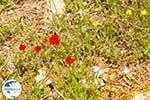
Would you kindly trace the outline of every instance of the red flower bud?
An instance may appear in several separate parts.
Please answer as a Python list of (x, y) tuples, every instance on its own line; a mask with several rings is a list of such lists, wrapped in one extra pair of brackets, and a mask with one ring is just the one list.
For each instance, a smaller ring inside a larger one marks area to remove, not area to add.
[(22, 51), (24, 51), (26, 49), (26, 45), (22, 43), (19, 45), (19, 50)]
[(76, 58), (69, 56), (66, 57), (66, 61), (70, 66), (76, 59)]
[(60, 42), (60, 38), (59, 35), (55, 34), (51, 36), (50, 35), (49, 40), (50, 44), (57, 46)]
[(35, 46), (34, 49), (36, 53), (39, 53), (41, 51), (42, 47), (40, 46)]

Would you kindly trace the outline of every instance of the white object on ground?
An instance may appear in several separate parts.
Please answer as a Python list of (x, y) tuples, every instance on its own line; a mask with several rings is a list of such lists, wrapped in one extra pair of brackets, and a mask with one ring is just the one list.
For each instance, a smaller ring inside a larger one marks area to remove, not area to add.
[(54, 14), (62, 14), (64, 10), (65, 6), (65, 4), (63, 0), (51, 0), (50, 5), (51, 9)]
[(36, 82), (38, 82), (42, 80), (46, 77), (46, 70), (45, 69), (42, 69), (38, 70), (39, 74), (35, 77)]
[(47, 80), (46, 83), (47, 84), (51, 84), (53, 82), (51, 80)]
[(127, 74), (130, 72), (129, 68), (127, 67), (124, 68), (124, 73)]
[(139, 92), (135, 94), (131, 100), (145, 100), (145, 96), (143, 95), (144, 94)]
[(94, 73), (94, 77), (98, 77), (103, 74), (103, 70), (98, 66), (93, 66), (92, 68)]

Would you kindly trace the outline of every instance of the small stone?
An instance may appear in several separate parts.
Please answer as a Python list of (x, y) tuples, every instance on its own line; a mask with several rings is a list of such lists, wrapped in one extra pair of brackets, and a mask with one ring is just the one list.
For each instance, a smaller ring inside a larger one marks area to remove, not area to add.
[(143, 93), (136, 93), (131, 100), (145, 100), (145, 95), (144, 97)]
[(92, 69), (93, 67), (93, 72), (97, 72), (101, 69), (100, 68), (99, 66), (93, 66)]
[(46, 77), (46, 69), (43, 68), (38, 70), (39, 74), (35, 77), (36, 82), (38, 82), (42, 80)]
[(63, 0), (52, 0), (50, 3), (51, 9), (54, 14), (62, 14), (65, 7), (65, 4)]
[(47, 80), (46, 83), (47, 84), (51, 84), (53, 82), (51, 80)]
[(103, 70), (98, 66), (93, 66), (92, 68), (94, 73), (94, 77), (98, 77), (102, 75), (103, 74)]
[(124, 68), (124, 73), (127, 74), (130, 72), (129, 68), (127, 67)]
[(44, 77), (40, 75), (37, 75), (35, 78), (36, 82), (38, 82), (44, 79)]

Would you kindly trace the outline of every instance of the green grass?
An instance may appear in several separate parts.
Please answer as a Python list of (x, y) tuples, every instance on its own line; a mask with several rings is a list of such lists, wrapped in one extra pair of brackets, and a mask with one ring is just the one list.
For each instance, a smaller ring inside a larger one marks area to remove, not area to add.
[[(140, 1), (133, 0), (131, 4), (125, 1), (127, 0), (93, 0), (91, 4), (86, 4), (81, 0), (65, 0), (66, 6), (65, 13), (61, 17), (57, 15), (53, 17), (53, 21), (49, 24), (52, 31), (58, 33), (61, 38), (61, 42), (56, 48), (44, 42), (44, 39), (52, 33), (45, 34), (41, 35), (34, 34), (34, 30), (29, 26), (24, 26), (23, 30), (21, 25), (16, 18), (16, 22), (6, 24), (0, 27), (0, 47), (2, 47), (6, 41), (11, 41), (11, 47), (15, 55), (13, 60), (16, 70), (11, 74), (3, 72), (4, 68), (0, 69), (0, 77), (9, 77), (6, 79), (15, 79), (19, 81), (22, 85), (23, 89), (21, 94), (18, 100), (30, 100), (34, 97), (34, 100), (43, 100), (43, 98), (49, 95), (50, 90), (48, 86), (46, 86), (44, 82), (40, 83), (36, 83), (34, 78), (38, 74), (37, 70), (43, 67), (47, 69), (48, 77), (52, 80), (56, 90), (60, 96), (60, 100), (66, 99), (67, 100), (100, 100), (101, 95), (100, 86), (96, 86), (94, 82), (95, 78), (91, 75), (92, 71), (91, 68), (94, 62), (94, 58), (98, 56), (102, 56), (111, 61), (116, 62), (122, 59), (126, 59), (130, 62), (135, 62), (140, 59), (140, 60), (149, 59), (150, 55), (150, 27), (150, 13), (148, 12), (145, 16), (140, 15), (140, 11), (144, 9), (150, 12), (150, 0), (144, 1)], [(67, 55), (71, 55), (76, 57), (76, 61), (71, 65), (66, 64), (65, 59)], [(33, 50), (34, 44), (41, 44), (43, 48), (42, 54), (36, 54)], [(22, 42), (29, 46), (25, 52), (20, 52), (17, 47)], [(2, 6), (3, 5), (7, 6), (11, 5), (11, 1), (0, 1)], [(5, 56), (1, 55), (4, 57), (0, 57), (0, 66), (3, 66), (5, 62)], [(86, 86), (79, 82), (83, 78), (87, 79)], [(132, 9), (132, 15), (126, 15), (125, 13), (128, 9)], [(98, 25), (93, 26), (96, 21)], [(5, 97), (4, 100), (8, 100)], [(17, 31), (11, 30), (13, 29)], [(125, 53), (121, 53), (125, 51)]]
[(12, 0), (0, 0), (0, 11), (4, 9), (12, 9), (14, 6), (14, 4)]

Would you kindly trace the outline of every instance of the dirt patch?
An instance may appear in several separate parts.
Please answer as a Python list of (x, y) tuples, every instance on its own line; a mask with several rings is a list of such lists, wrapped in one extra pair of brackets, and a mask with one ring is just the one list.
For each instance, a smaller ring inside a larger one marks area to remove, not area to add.
[[(108, 99), (108, 98), (112, 100), (131, 100), (131, 99), (136, 92), (145, 92), (150, 91), (150, 72), (149, 68), (150, 68), (149, 60), (142, 62), (137, 61), (136, 63), (129, 63), (129, 61), (122, 60), (120, 61), (115, 65), (116, 64), (107, 63), (107, 60), (102, 57), (98, 57), (94, 60), (97, 61), (94, 63), (98, 65), (97, 66), (101, 67), (101, 70), (103, 70), (103, 74), (99, 77), (101, 78), (106, 81), (106, 82), (105, 86), (101, 88), (101, 91), (103, 99), (104, 100)], [(145, 95), (148, 100), (150, 98), (146, 95)]]

